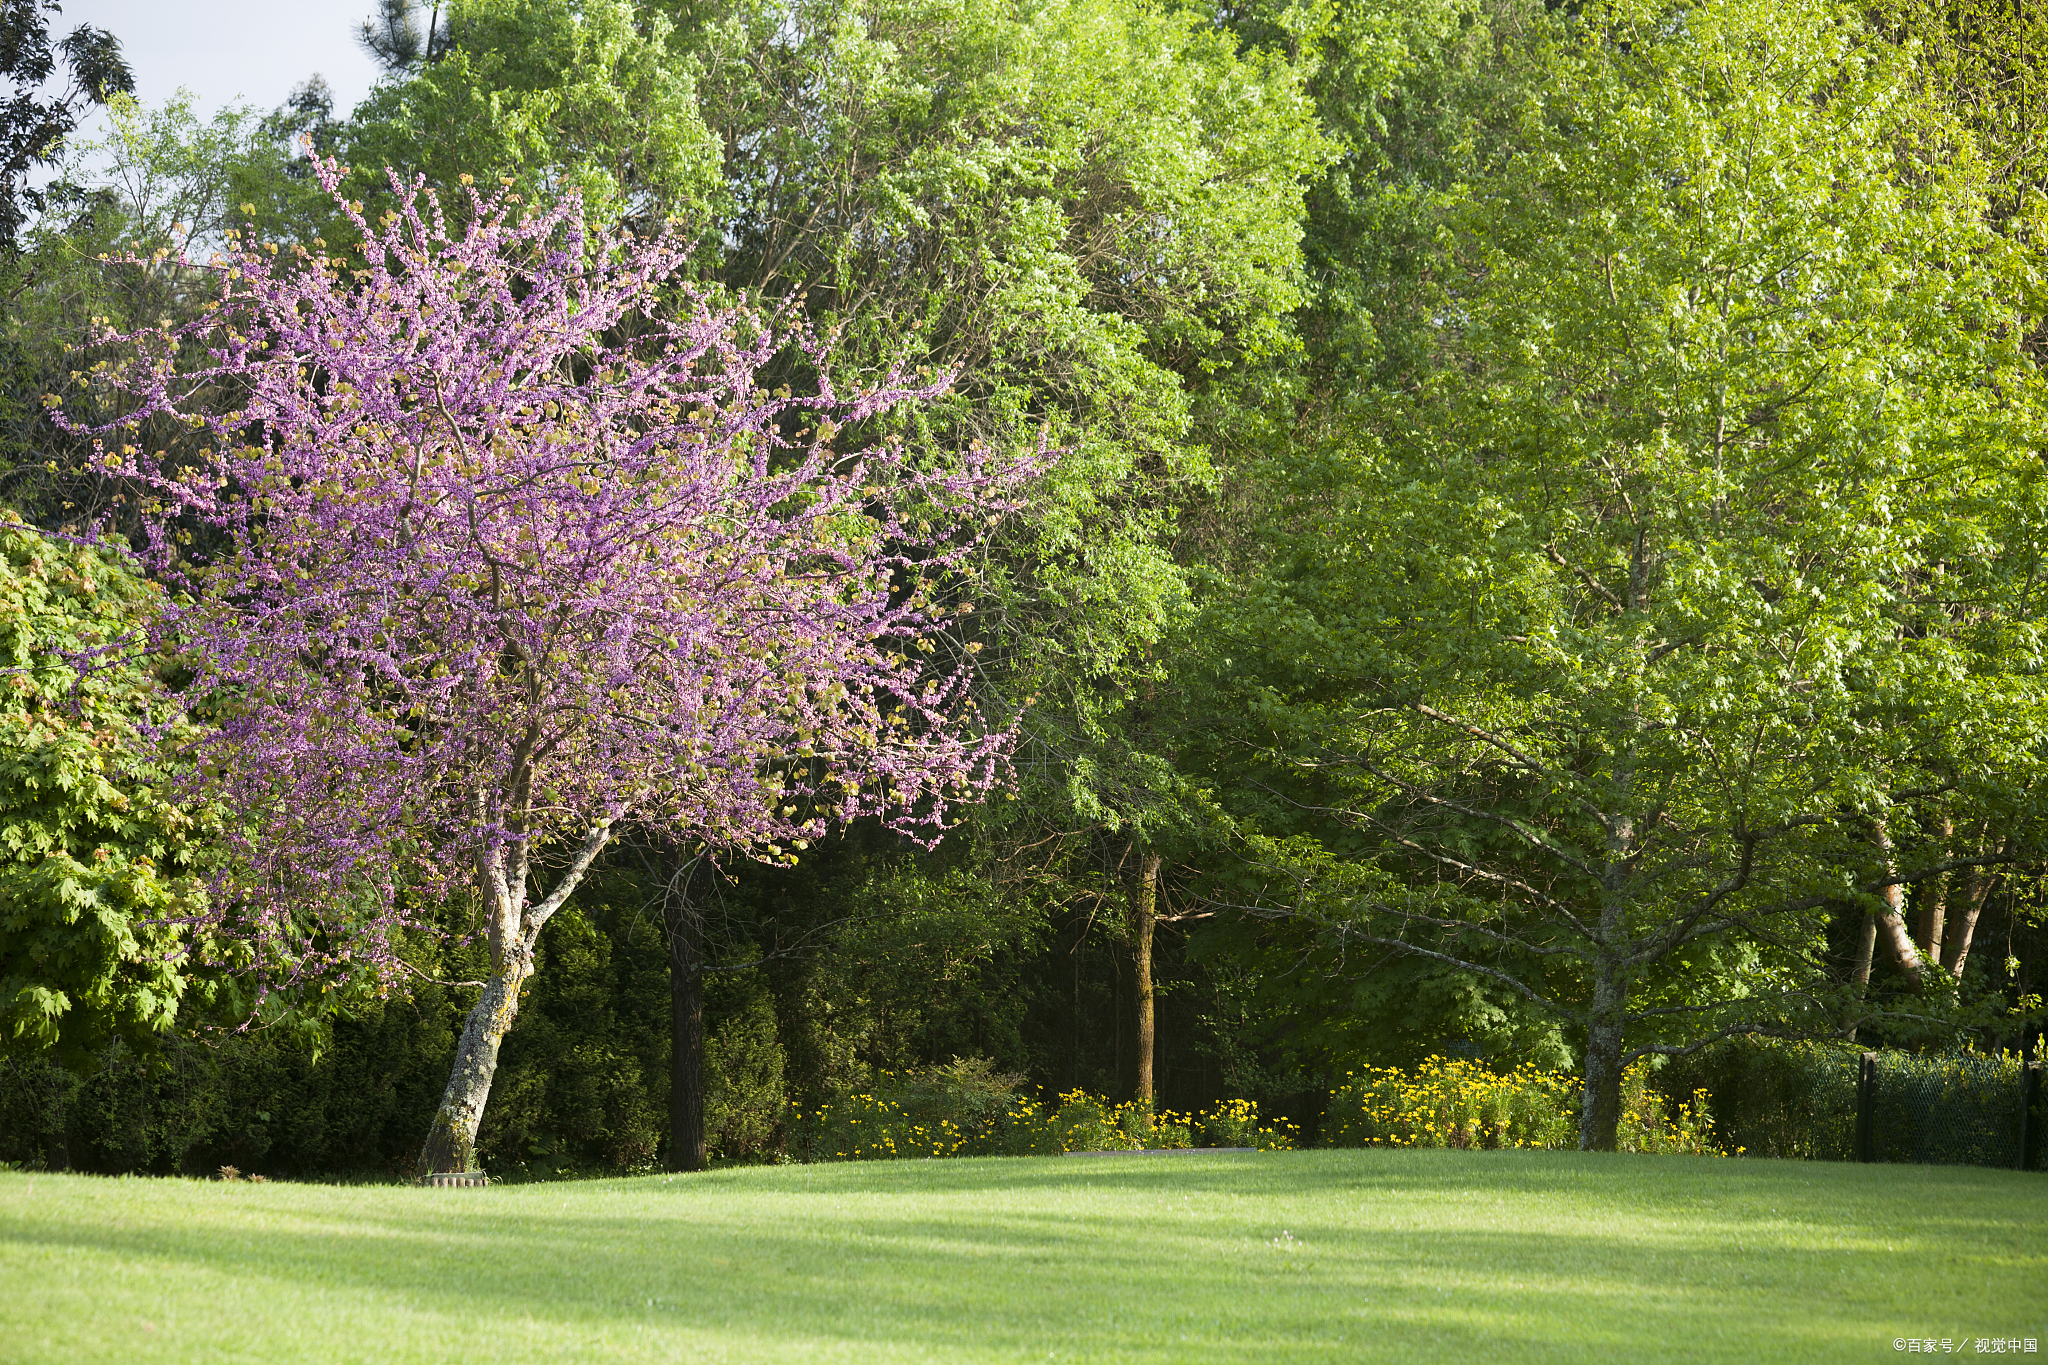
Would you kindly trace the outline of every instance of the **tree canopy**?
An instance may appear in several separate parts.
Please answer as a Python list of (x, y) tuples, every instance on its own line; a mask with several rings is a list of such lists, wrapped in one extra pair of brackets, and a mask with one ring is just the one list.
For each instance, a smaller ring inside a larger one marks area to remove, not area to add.
[[(353, 111), (311, 78), (276, 112), (136, 105), (106, 35), (81, 40), (69, 93), (28, 98), (29, 159), (58, 171), (18, 221), (3, 335), (7, 560), (23, 605), (0, 818), (32, 905), (0, 930), (11, 1048), (104, 1053), (254, 1020), (322, 1033), (416, 1000), (454, 1066), (427, 1166), (528, 1149), (645, 1152), (659, 1109), (643, 1071), (671, 1071), (670, 1164), (787, 1148), (794, 1113), (891, 1070), (939, 1068), (1194, 1110), (1234, 1094), (1314, 1116), (1343, 1070), (1446, 1055), (1577, 1070), (1581, 1144), (1614, 1146), (1624, 1083), (1736, 1035), (1919, 1047), (2023, 1045), (2039, 1019), (2041, 824), (2041, 22), (2001, 2), (1340, 0), (1185, 8), (1135, 0), (378, 0), (360, 39), (385, 74)], [(15, 4), (16, 76), (61, 65), (42, 7)], [(542, 1137), (594, 1086), (627, 1139)], [(503, 1038), (523, 1097), (502, 1121), (482, 1113)], [(521, 981), (559, 958), (560, 979), (516, 1043)], [(94, 100), (107, 110), (98, 142), (69, 129)]]

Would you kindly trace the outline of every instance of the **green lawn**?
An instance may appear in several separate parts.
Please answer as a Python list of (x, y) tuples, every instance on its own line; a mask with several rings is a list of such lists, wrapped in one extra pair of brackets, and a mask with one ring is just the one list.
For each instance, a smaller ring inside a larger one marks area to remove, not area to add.
[(1242, 1155), (914, 1161), (727, 1170), (699, 1176), (451, 1190), (0, 1175), (0, 1362), (204, 1362), (973, 1361), (1870, 1361), (1895, 1358), (1894, 1337), (2048, 1337), (2048, 1178), (1992, 1170), (1534, 1153), (1344, 1151)]

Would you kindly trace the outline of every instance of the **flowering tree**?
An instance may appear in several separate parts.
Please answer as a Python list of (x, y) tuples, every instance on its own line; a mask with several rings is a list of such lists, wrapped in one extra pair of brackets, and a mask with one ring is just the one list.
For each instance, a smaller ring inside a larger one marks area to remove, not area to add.
[[(845, 454), (839, 429), (936, 392), (889, 377), (856, 393), (764, 394), (753, 380), (780, 347), (802, 345), (826, 374), (827, 344), (744, 309), (718, 309), (684, 291), (655, 307), (685, 255), (680, 242), (591, 232), (573, 199), (542, 212), (468, 190), (464, 226), (453, 226), (435, 195), (394, 182), (400, 207), (374, 226), (343, 204), (363, 240), (360, 261), (232, 242), (216, 302), (202, 323), (121, 338), (134, 349), (113, 380), (132, 400), (124, 434), (167, 418), (211, 431), (213, 454), (195, 469), (123, 445), (107, 462), (156, 489), (155, 564), (187, 593), (157, 628), (197, 671), (185, 698), (210, 724), (193, 769), (244, 814), (235, 881), (213, 899), (237, 939), (258, 946), (271, 991), (398, 976), (397, 930), (420, 923), (430, 894), (473, 888), (491, 960), (421, 1164), (427, 1172), (468, 1169), (501, 1040), (513, 1022), (539, 934), (622, 825), (765, 859), (788, 859), (835, 820), (874, 815), (928, 840), (1002, 776), (1010, 736), (976, 711), (965, 655), (947, 645), (940, 602), (979, 530), (994, 521), (1022, 467), (993, 472), (971, 453), (949, 471), (913, 470), (892, 444)], [(225, 388), (246, 396), (224, 415), (200, 400)], [(177, 364), (196, 337), (212, 363)], [(340, 168), (319, 167), (330, 195)]]

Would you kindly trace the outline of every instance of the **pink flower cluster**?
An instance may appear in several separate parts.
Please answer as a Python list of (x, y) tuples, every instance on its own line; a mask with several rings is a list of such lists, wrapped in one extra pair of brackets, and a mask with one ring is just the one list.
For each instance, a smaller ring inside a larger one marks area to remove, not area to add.
[[(189, 768), (235, 817), (236, 868), (212, 914), (286, 980), (394, 968), (394, 929), (416, 921), (423, 894), (476, 887), (494, 932), (537, 931), (614, 831), (629, 825), (716, 849), (781, 860), (838, 821), (874, 815), (927, 840), (1005, 777), (1011, 725), (981, 710), (962, 630), (965, 558), (1040, 460), (996, 467), (973, 451), (942, 469), (919, 467), (891, 440), (849, 451), (845, 434), (939, 391), (892, 374), (850, 393), (833, 388), (828, 342), (750, 307), (718, 307), (679, 284), (683, 242), (591, 230), (573, 200), (542, 210), (468, 191), (459, 226), (434, 194), (393, 179), (399, 205), (377, 225), (343, 204), (362, 239), (359, 255), (280, 253), (247, 239), (217, 263), (221, 293), (201, 322), (124, 337), (131, 359), (114, 377), (133, 403), (108, 464), (149, 485), (162, 504), (152, 561), (187, 596), (156, 627), (197, 674), (182, 696), (206, 728)], [(124, 445), (148, 418), (210, 430), (211, 459), (182, 468)], [(765, 393), (763, 372), (794, 355), (818, 377), (812, 394)], [(180, 366), (177, 352), (197, 341), (212, 363)], [(559, 894), (528, 894), (547, 875)], [(318, 167), (332, 195), (339, 168)]]

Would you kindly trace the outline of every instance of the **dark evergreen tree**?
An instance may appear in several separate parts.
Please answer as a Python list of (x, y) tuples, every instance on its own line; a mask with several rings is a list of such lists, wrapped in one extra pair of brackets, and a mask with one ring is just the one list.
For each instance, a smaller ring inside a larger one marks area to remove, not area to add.
[[(0, 74), (13, 84), (12, 94), (0, 101), (0, 251), (11, 258), (18, 253), (18, 236), (29, 215), (44, 208), (43, 191), (27, 182), (35, 169), (53, 164), (62, 141), (75, 128), (80, 114), (88, 105), (103, 105), (114, 94), (133, 92), (134, 78), (113, 34), (85, 24), (53, 43), (48, 18), (61, 10), (55, 0), (0, 0)], [(61, 64), (69, 83), (53, 97), (42, 90)]]

